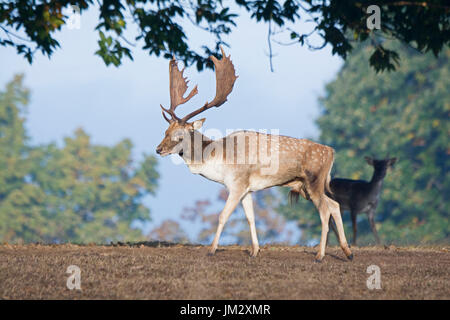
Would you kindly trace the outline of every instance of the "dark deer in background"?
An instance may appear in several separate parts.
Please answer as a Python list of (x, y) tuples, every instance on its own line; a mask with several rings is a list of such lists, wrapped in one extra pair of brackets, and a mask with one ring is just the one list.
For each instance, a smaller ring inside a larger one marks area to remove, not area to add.
[[(374, 170), (372, 178), (370, 182), (359, 180), (354, 180), (337, 178), (331, 180), (330, 187), (333, 194), (330, 196), (339, 203), (341, 214), (345, 210), (350, 211), (353, 229), (353, 244), (356, 245), (357, 237), (357, 215), (360, 213), (365, 213), (367, 214), (371, 229), (375, 237), (378, 244), (380, 244), (380, 240), (376, 228), (374, 220), (375, 213), (379, 200), (381, 192), (383, 180), (387, 172), (388, 168), (393, 166), (397, 159), (395, 158), (390, 158), (379, 160), (373, 159), (369, 157), (364, 157), (368, 164), (373, 166)], [(336, 234), (335, 226), (330, 219), (330, 226)]]

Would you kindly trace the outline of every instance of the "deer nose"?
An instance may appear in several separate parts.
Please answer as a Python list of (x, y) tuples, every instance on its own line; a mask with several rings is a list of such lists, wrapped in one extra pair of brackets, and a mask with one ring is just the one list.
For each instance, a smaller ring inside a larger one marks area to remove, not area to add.
[(161, 153), (162, 149), (162, 147), (158, 146), (156, 149), (156, 153), (159, 154)]

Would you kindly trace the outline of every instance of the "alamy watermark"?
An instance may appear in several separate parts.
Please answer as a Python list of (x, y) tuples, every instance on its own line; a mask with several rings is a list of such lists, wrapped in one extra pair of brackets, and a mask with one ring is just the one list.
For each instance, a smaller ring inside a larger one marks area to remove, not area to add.
[(369, 7), (368, 5), (366, 12), (367, 14), (371, 14), (366, 20), (366, 25), (369, 30), (373, 30), (375, 29), (380, 30), (381, 28), (381, 10), (379, 6), (377, 5), (370, 5)]
[(370, 290), (375, 290), (373, 289), (380, 290), (381, 288), (381, 271), (379, 266), (375, 265), (370, 265), (369, 267), (368, 265), (366, 272), (369, 274), (371, 274), (368, 278), (366, 282), (367, 288)]
[[(248, 165), (257, 164), (261, 166), (261, 173), (265, 175), (275, 174), (278, 172), (280, 161), (280, 142), (279, 129), (243, 130), (226, 129), (225, 137), (219, 129), (208, 129), (203, 132), (201, 129), (197, 133), (179, 129), (179, 132), (174, 132), (171, 137), (172, 141), (179, 143), (172, 148), (171, 155), (171, 160), (176, 165), (186, 163), (190, 165), (202, 164), (205, 159), (220, 159), (225, 164), (244, 164)], [(205, 142), (209, 144), (204, 148)]]
[(70, 265), (65, 272), (71, 275), (67, 278), (66, 285), (69, 290), (81, 290), (81, 271), (79, 267), (75, 265)]
[[(377, 5), (369, 5), (366, 10), (366, 13), (371, 15), (366, 19), (366, 25), (369, 30), (375, 30), (373, 29), (381, 30), (381, 8)], [(66, 21), (67, 26), (70, 30), (77, 29), (77, 30), (81, 28), (81, 13), (79, 5), (69, 5), (65, 10), (68, 17), (67, 23)]]

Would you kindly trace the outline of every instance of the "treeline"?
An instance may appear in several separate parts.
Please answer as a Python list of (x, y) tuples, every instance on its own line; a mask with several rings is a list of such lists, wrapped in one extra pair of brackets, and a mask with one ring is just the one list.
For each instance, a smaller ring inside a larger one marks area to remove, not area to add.
[[(450, 238), (449, 204), (450, 184), (449, 174), (450, 150), (448, 139), (450, 132), (450, 49), (444, 50), (438, 59), (429, 53), (425, 55), (394, 42), (385, 41), (384, 45), (400, 53), (402, 61), (396, 72), (375, 73), (366, 62), (372, 50), (370, 42), (355, 48), (334, 80), (326, 86), (326, 92), (321, 100), (322, 114), (316, 121), (320, 131), (319, 141), (336, 149), (336, 159), (332, 175), (338, 177), (369, 180), (373, 170), (363, 159), (366, 155), (378, 158), (397, 157), (398, 161), (386, 177), (376, 217), (377, 228), (383, 243), (425, 243), (448, 242)], [(81, 242), (138, 241), (148, 237), (160, 240), (208, 242), (215, 231), (218, 213), (210, 199), (199, 201), (184, 210), (181, 219), (202, 225), (198, 235), (189, 235), (182, 229), (178, 221), (165, 221), (145, 236), (134, 222), (147, 222), (150, 218), (149, 209), (142, 204), (145, 197), (155, 193), (158, 177), (155, 158), (146, 154), (138, 164), (131, 157), (132, 143), (126, 139), (113, 146), (93, 145), (85, 131), (79, 129), (60, 146), (53, 144), (34, 146), (30, 144), (24, 125), (29, 93), (23, 86), (21, 76), (16, 76), (0, 94), (0, 242)], [(292, 234), (286, 227), (285, 219), (296, 222), (301, 231), (300, 243), (312, 244), (320, 236), (320, 220), (316, 211), (308, 201), (304, 200), (294, 207), (288, 205), (286, 190), (280, 188), (278, 192), (263, 192), (257, 195), (255, 206), (260, 242), (292, 241)], [(248, 243), (248, 227), (242, 215), (235, 218), (225, 230), (237, 243)], [(375, 243), (365, 215), (360, 215), (358, 221), (359, 244)], [(343, 213), (347, 237), (352, 234), (349, 213)], [(224, 195), (218, 197), (221, 208)], [(333, 243), (336, 239), (331, 233), (330, 239)]]
[(156, 159), (152, 156), (144, 155), (140, 163), (135, 163), (131, 158), (132, 142), (126, 139), (113, 146), (95, 145), (91, 143), (89, 135), (81, 129), (77, 130), (72, 137), (65, 137), (63, 145), (59, 148), (55, 143), (37, 146), (31, 145), (24, 126), (26, 106), (29, 100), (29, 92), (23, 85), (23, 76), (16, 76), (0, 94), (0, 242), (41, 242), (48, 243), (73, 242), (86, 243), (90, 242), (105, 243), (112, 241), (132, 241), (143, 240), (142, 230), (131, 224), (137, 221), (145, 222), (150, 220), (150, 210), (142, 204), (144, 197), (155, 192), (157, 185)]

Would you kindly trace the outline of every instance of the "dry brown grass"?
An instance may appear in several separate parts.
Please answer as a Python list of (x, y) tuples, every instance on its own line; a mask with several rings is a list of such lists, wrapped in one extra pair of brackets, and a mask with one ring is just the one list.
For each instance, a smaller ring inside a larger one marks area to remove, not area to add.
[[(207, 247), (187, 245), (162, 246), (151, 243), (134, 246), (22, 245), (0, 245), (0, 298), (5, 299), (450, 299), (450, 250), (449, 246), (435, 247), (374, 247), (352, 248), (355, 256), (353, 262), (346, 261), (340, 249), (336, 247), (327, 248), (327, 254), (323, 262), (319, 264), (314, 262), (315, 249), (308, 247), (264, 246), (258, 258), (249, 258), (248, 253), (249, 248), (234, 246), (221, 247), (215, 256), (207, 256)], [(381, 268), (382, 290), (369, 290), (365, 283), (369, 276), (366, 272), (367, 267), (374, 264)], [(66, 289), (67, 276), (66, 270), (69, 265), (78, 265), (81, 270), (81, 291)]]

